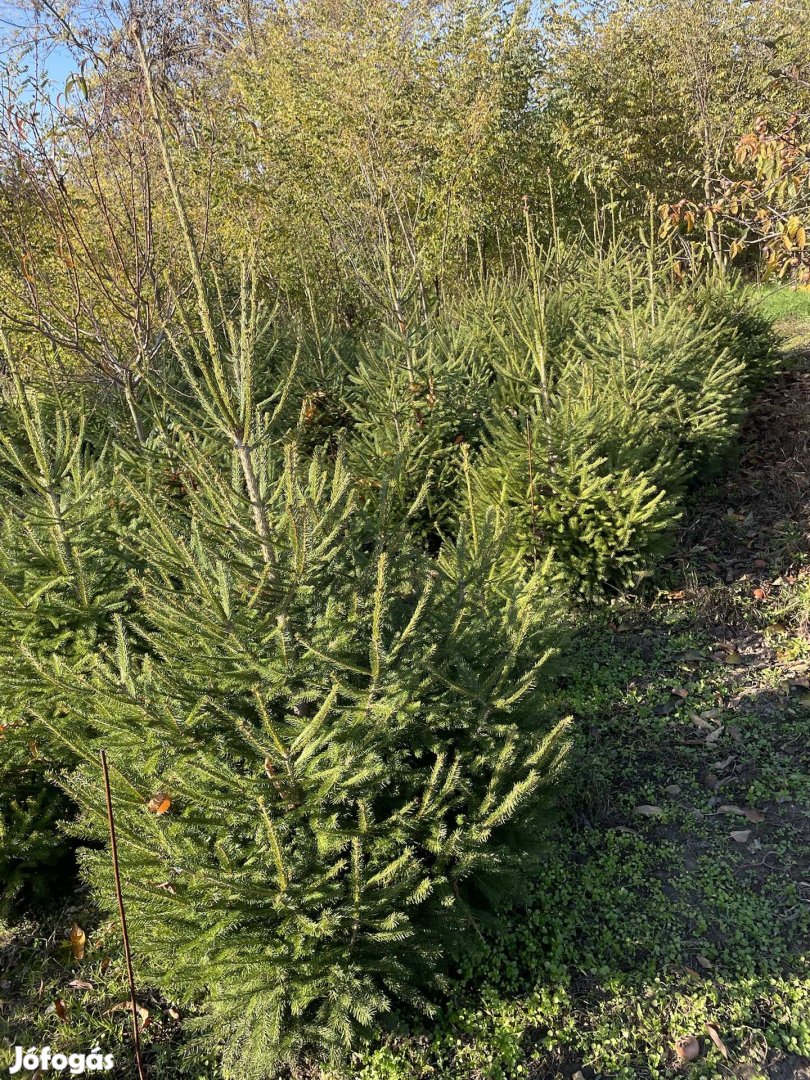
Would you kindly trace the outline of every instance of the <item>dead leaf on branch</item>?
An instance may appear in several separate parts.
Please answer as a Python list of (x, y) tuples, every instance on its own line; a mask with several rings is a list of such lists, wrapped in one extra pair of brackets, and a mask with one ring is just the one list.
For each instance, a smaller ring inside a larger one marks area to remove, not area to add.
[(152, 797), (147, 804), (147, 808), (150, 812), (159, 816), (165, 814), (170, 808), (172, 804), (171, 799), (167, 794), (161, 792)]

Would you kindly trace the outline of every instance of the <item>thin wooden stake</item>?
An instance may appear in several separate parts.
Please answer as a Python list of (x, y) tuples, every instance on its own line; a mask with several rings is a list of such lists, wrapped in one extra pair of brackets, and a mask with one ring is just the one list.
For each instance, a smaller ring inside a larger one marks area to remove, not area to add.
[(527, 414), (526, 421), (526, 431), (528, 455), (529, 492), (531, 523), (533, 565), (536, 567), (537, 563), (537, 532), (536, 515), (535, 492), (534, 470), (533, 463), (533, 443), (531, 429), (530, 417)]
[(104, 782), (111, 851), (117, 900), (121, 926), (130, 997), (136, 1066), (139, 1080), (146, 1080), (142, 1059), (134, 978), (126, 919), (121, 886), (117, 847), (117, 841), (114, 821), (106, 750), (100, 750), (100, 758)]

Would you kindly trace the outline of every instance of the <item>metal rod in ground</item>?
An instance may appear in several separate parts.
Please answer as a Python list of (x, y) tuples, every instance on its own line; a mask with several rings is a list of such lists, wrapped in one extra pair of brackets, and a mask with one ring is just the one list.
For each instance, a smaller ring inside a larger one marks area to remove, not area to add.
[(121, 886), (117, 847), (117, 843), (112, 804), (108, 765), (105, 750), (100, 750), (100, 756), (104, 783), (114, 877), (128, 979), (132, 1017), (135, 1057), (139, 1080), (146, 1080), (142, 1059), (134, 977), (124, 905)]

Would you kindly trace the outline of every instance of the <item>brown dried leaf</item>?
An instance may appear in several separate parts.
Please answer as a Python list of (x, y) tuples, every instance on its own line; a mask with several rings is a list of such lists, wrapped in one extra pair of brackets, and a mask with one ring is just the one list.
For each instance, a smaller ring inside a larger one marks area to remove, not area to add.
[(721, 725), (708, 734), (704, 741), (705, 745), (712, 745), (719, 740), (725, 729), (723, 724)]
[(728, 1051), (716, 1028), (710, 1024), (706, 1024), (706, 1030), (714, 1044), (726, 1060), (729, 1056)]
[(57, 1016), (61, 1021), (65, 1021), (67, 1016), (67, 1010), (64, 1002), (60, 997), (54, 1000), (54, 1009)]
[(731, 839), (740, 844), (746, 844), (751, 835), (751, 830), (739, 830), (737, 831), (733, 831), (730, 835)]
[(723, 771), (729, 767), (736, 759), (736, 755), (732, 754), (721, 761), (712, 764), (711, 768), (719, 772)]

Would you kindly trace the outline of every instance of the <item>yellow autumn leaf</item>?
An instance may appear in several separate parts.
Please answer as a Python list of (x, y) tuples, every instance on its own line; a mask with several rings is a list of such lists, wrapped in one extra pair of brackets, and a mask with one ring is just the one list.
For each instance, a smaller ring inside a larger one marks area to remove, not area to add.
[(86, 939), (85, 932), (78, 924), (74, 923), (70, 932), (70, 945), (73, 956), (76, 960), (81, 960), (84, 955)]

